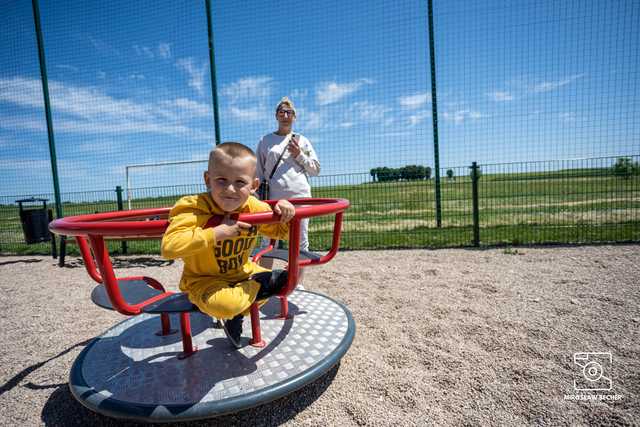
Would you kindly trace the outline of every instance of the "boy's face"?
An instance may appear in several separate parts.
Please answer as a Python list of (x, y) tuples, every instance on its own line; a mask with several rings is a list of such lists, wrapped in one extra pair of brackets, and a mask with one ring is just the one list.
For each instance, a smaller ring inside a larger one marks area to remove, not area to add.
[(252, 193), (259, 187), (259, 180), (255, 177), (256, 169), (256, 160), (248, 156), (244, 157), (232, 158), (224, 154), (220, 155), (216, 155), (210, 166), (209, 170), (204, 173), (205, 184), (210, 188), (210, 194), (217, 205), (225, 212), (231, 212), (241, 207)]

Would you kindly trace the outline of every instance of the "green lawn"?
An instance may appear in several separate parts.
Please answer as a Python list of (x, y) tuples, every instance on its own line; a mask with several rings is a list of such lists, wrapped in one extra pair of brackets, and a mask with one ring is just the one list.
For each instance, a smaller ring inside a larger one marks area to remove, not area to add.
[[(489, 174), (481, 176), (478, 184), (480, 232), (481, 244), (577, 243), (609, 241), (640, 241), (640, 175), (626, 179), (606, 174), (599, 170), (583, 171), (579, 174), (574, 170), (547, 173)], [(368, 249), (394, 247), (446, 247), (471, 245), (473, 237), (472, 192), (470, 178), (460, 176), (451, 181), (444, 177), (441, 188), (441, 228), (436, 227), (434, 180), (350, 185), (337, 185), (314, 188), (314, 197), (339, 197), (349, 199), (352, 207), (346, 212), (343, 229), (342, 247), (352, 249)], [(50, 247), (45, 244), (28, 246), (24, 244), (16, 206), (0, 206), (0, 253), (47, 253)], [(326, 249), (330, 245), (333, 217), (313, 218), (310, 228), (312, 249)], [(64, 215), (109, 211), (117, 209), (115, 200), (64, 205)], [(132, 209), (171, 206), (179, 196), (134, 198)], [(143, 241), (129, 243), (129, 252), (157, 252), (157, 243)]]

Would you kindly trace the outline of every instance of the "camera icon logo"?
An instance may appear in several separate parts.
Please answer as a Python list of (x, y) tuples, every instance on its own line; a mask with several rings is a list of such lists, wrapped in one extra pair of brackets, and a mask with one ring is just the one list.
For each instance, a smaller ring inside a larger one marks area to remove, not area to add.
[(607, 376), (612, 363), (612, 356), (610, 352), (580, 352), (574, 354), (574, 362), (579, 368), (579, 372), (577, 372), (574, 381), (574, 388), (578, 391), (607, 391), (612, 389), (612, 382), (611, 378)]

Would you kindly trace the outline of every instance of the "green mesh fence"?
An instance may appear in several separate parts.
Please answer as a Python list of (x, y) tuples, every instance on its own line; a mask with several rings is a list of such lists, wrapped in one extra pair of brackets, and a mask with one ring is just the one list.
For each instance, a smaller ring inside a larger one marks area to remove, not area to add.
[[(292, 97), (298, 112), (295, 130), (310, 138), (321, 160), (321, 176), (310, 178), (315, 197), (347, 197), (353, 204), (345, 218), (343, 246), (349, 248), (426, 247), (557, 242), (638, 241), (638, 155), (640, 151), (640, 117), (638, 85), (640, 2), (628, 0), (605, 3), (594, 1), (407, 1), (287, 2), (285, 6), (264, 2), (186, 0), (170, 2), (96, 2), (39, 0), (42, 43), (40, 51), (31, 2), (8, 1), (0, 19), (0, 252), (49, 252), (49, 244), (25, 245), (16, 200), (34, 196), (48, 199), (48, 207), (65, 215), (171, 205), (179, 196), (203, 191), (202, 172), (218, 131), (222, 140), (238, 140), (255, 149), (261, 136), (277, 129), (273, 109), (282, 95)], [(317, 250), (328, 247), (332, 218), (318, 218), (311, 221), (311, 246)], [(128, 251), (155, 251), (154, 242), (130, 242)], [(476, 202), (469, 168), (474, 161), (480, 166)], [(61, 203), (57, 206), (51, 163), (57, 164)], [(43, 90), (49, 90), (51, 129), (48, 133)], [(39, 52), (46, 61), (47, 80), (39, 63)]]
[[(435, 179), (373, 181), (370, 174), (349, 174), (319, 177), (312, 180), (316, 197), (337, 197), (350, 199), (352, 205), (345, 215), (343, 230), (342, 247), (352, 249), (471, 246), (476, 245), (640, 241), (640, 155), (623, 158), (599, 158), (576, 160), (490, 164), (478, 165), (477, 182), (477, 203), (474, 204), (471, 167), (454, 167), (441, 169), (442, 225), (436, 228)], [(0, 240), (3, 252), (49, 253), (50, 244), (25, 245), (17, 207), (13, 197), (0, 198), (1, 219)], [(117, 190), (109, 191), (64, 194), (64, 210), (70, 215), (103, 212), (127, 208), (124, 195), (119, 205)], [(187, 186), (156, 187), (133, 189), (132, 209), (172, 206), (180, 196), (205, 191), (204, 184)], [(332, 236), (333, 216), (311, 219), (311, 247), (318, 250), (329, 249)], [(129, 253), (158, 252), (158, 242), (136, 241), (128, 244)], [(37, 194), (36, 197), (51, 198), (52, 194)], [(474, 230), (478, 232), (479, 242), (474, 239)], [(114, 250), (121, 251), (121, 247), (113, 244)], [(479, 213), (474, 221), (474, 210)]]

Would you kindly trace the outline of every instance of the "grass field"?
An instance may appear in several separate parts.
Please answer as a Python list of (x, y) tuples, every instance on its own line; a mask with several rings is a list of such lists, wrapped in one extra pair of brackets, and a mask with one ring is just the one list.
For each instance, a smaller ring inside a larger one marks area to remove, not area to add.
[[(550, 243), (573, 243), (640, 240), (640, 176), (625, 178), (615, 176), (604, 169), (548, 172), (484, 174), (478, 183), (480, 240), (482, 245)], [(352, 205), (345, 215), (343, 230), (342, 247), (348, 249), (365, 249), (407, 247), (447, 247), (471, 245), (473, 237), (472, 192), (470, 177), (465, 176), (452, 179), (443, 178), (441, 189), (441, 228), (436, 227), (434, 180), (343, 185), (339, 184), (314, 188), (314, 197), (339, 197), (349, 199)], [(17, 206), (0, 206), (0, 251), (4, 253), (48, 253), (51, 247), (46, 244), (24, 245)], [(330, 243), (333, 220), (330, 216), (311, 220), (310, 232), (312, 249), (327, 249)], [(117, 210), (114, 191), (112, 201), (65, 203), (63, 207), (66, 215)], [(170, 196), (135, 198), (132, 204), (132, 209), (171, 206), (179, 196)], [(157, 252), (157, 246), (155, 242), (143, 241), (129, 243), (130, 252)], [(154, 189), (156, 194), (177, 193), (174, 188)]]

